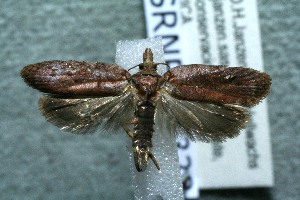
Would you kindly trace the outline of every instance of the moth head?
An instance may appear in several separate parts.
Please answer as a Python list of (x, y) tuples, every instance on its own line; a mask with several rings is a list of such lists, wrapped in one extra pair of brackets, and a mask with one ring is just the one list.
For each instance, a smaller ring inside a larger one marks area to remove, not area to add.
[(157, 73), (157, 66), (158, 64), (153, 62), (153, 54), (151, 49), (150, 48), (146, 48), (143, 54), (143, 63), (141, 63), (137, 66), (139, 66), (140, 73), (146, 75), (144, 74), (156, 75)]
[(146, 48), (143, 54), (143, 62), (153, 62), (153, 54), (151, 49), (150, 48)]
[(167, 66), (167, 70), (171, 69), (170, 68), (167, 63), (155, 63), (153, 60), (153, 53), (151, 49), (150, 48), (146, 48), (143, 54), (143, 63), (141, 63), (135, 66), (128, 69), (128, 71), (136, 67), (139, 67), (140, 72), (139, 70), (138, 74), (147, 75), (157, 76), (158, 75), (157, 70), (157, 66), (160, 64), (165, 65)]

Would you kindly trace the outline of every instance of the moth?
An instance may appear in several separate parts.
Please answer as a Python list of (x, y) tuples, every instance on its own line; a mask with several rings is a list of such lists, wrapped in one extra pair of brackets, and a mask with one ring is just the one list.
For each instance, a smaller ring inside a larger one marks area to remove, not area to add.
[(154, 132), (154, 125), (165, 129), (174, 136), (184, 135), (193, 140), (198, 140), (206, 142), (220, 142), (238, 135), (241, 129), (245, 128), (249, 119), (249, 113), (247, 109), (259, 103), (269, 92), (271, 81), (270, 75), (253, 69), (242, 67), (229, 67), (222, 65), (211, 65), (195, 64), (178, 66), (170, 69), (161, 76), (157, 71), (157, 66), (161, 64), (168, 65), (164, 63), (154, 63), (151, 48), (146, 48), (143, 54), (143, 62), (137, 65), (139, 71), (132, 75), (128, 71), (117, 65), (100, 62), (78, 61), (71, 60), (67, 61), (54, 60), (27, 65), (21, 72), (21, 76), (28, 85), (46, 94), (39, 101), (40, 110), (46, 119), (62, 129), (73, 133), (84, 134), (92, 133), (99, 129), (104, 132), (115, 132), (119, 129), (124, 130), (132, 140), (132, 146), (134, 154), (134, 160), (137, 171), (145, 171), (150, 158), (159, 171), (160, 169), (158, 162), (151, 151), (153, 145), (151, 140)]

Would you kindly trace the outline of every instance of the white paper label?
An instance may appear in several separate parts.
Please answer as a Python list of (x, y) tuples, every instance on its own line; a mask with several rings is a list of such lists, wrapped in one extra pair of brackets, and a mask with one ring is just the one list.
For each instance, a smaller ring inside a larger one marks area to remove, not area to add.
[[(217, 65), (224, 64), (231, 66), (245, 66), (263, 71), (263, 66), (261, 44), (256, 0), (182, 0), (178, 1), (174, 0), (144, 0), (148, 37), (160, 35), (176, 35), (176, 42), (169, 44), (168, 48), (176, 46), (177, 51), (166, 53), (166, 61), (169, 58), (179, 60), (175, 65), (196, 63)], [(252, 117), (247, 129), (242, 132), (237, 138), (231, 139), (224, 143), (205, 144), (200, 142), (195, 143), (187, 140), (178, 141), (180, 163), (185, 179), (184, 185), (186, 198), (198, 198), (200, 189), (247, 187), (269, 187), (273, 185), (273, 173), (268, 118), (266, 101), (263, 102), (251, 109)]]

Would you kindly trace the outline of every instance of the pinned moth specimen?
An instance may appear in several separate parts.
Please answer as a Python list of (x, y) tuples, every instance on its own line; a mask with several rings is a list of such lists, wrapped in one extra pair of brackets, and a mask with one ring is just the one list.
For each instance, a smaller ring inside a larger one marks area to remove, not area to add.
[(115, 64), (109, 64), (101, 62), (75, 61), (74, 60), (64, 61), (54, 60), (28, 65), (21, 71), (21, 75), (28, 85), (47, 94), (39, 100), (40, 109), (43, 115), (51, 122), (62, 129), (73, 133), (86, 134), (95, 132), (100, 127), (101, 131), (112, 132), (123, 129), (132, 140), (132, 146), (134, 154), (134, 160), (137, 171), (144, 171), (148, 165), (149, 157), (153, 162), (159, 171), (160, 169), (158, 162), (151, 151), (152, 145), (151, 141), (155, 126), (163, 127), (175, 136), (182, 134), (193, 140), (198, 140), (206, 142), (220, 142), (238, 135), (241, 129), (245, 128), (249, 119), (249, 113), (246, 107), (251, 107), (257, 104), (268, 94), (272, 80), (268, 74), (252, 69), (243, 67), (232, 67), (196, 64), (178, 66), (170, 69), (162, 75), (157, 74), (157, 65), (166, 63), (154, 63), (151, 48), (146, 48), (143, 57), (143, 63), (138, 64), (139, 71), (132, 75), (126, 70)]

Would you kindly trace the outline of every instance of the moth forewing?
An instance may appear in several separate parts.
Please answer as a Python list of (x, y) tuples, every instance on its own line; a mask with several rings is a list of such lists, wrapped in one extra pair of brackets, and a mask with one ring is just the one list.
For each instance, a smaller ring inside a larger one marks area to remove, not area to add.
[(209, 102), (219, 104), (233, 104), (250, 107), (261, 101), (269, 92), (271, 81), (270, 76), (265, 73), (253, 69), (242, 67), (229, 67), (221, 66), (199, 65), (196, 64), (192, 65), (188, 65), (180, 66), (170, 69), (163, 77), (165, 80), (166, 89), (171, 96), (179, 99), (192, 101)]
[(78, 61), (71, 60), (65, 61), (53, 60), (55, 61), (47, 61), (29, 65), (25, 67), (21, 72), (21, 75), (27, 84), (34, 88), (39, 90), (39, 91), (51, 94), (55, 94), (69, 96), (112, 96), (121, 95), (126, 87), (128, 86), (128, 80), (131, 76), (129, 72), (115, 64), (111, 64), (100, 62)]

